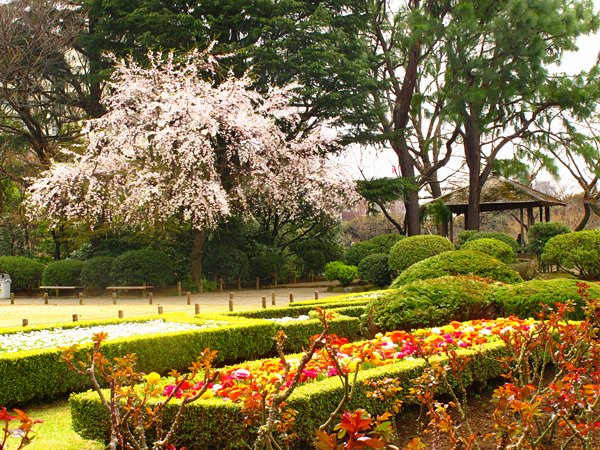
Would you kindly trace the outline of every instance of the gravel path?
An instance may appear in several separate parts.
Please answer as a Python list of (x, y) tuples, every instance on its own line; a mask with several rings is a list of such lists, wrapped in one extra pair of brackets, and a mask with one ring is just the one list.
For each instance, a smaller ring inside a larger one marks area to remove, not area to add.
[(327, 282), (314, 282), (258, 290), (226, 291), (191, 295), (191, 305), (187, 305), (187, 297), (185, 293), (180, 297), (153, 294), (153, 304), (150, 306), (148, 297), (142, 297), (137, 294), (130, 296), (120, 296), (114, 306), (111, 296), (84, 297), (84, 305), (80, 305), (78, 297), (70, 295), (62, 295), (57, 299), (50, 296), (49, 304), (45, 306), (43, 296), (27, 297), (16, 296), (14, 305), (10, 305), (10, 299), (0, 299), (0, 328), (22, 326), (22, 320), (27, 318), (29, 325), (48, 325), (61, 322), (69, 322), (73, 320), (73, 315), (77, 314), (79, 320), (84, 320), (117, 318), (121, 310), (125, 318), (157, 314), (159, 306), (163, 306), (163, 313), (182, 312), (191, 315), (195, 314), (195, 304), (200, 304), (200, 312), (224, 312), (229, 310), (230, 291), (233, 293), (234, 310), (245, 310), (262, 308), (262, 296), (267, 297), (267, 307), (272, 307), (271, 292), (275, 292), (276, 306), (284, 306), (289, 303), (290, 293), (294, 295), (294, 301), (310, 300), (315, 298), (315, 291), (319, 291), (319, 299), (340, 294), (327, 292)]

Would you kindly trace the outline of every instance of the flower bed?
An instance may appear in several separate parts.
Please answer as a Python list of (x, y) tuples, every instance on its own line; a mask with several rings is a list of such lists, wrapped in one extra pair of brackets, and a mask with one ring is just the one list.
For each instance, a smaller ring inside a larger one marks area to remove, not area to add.
[(37, 330), (0, 335), (0, 353), (7, 353), (30, 350), (53, 348), (75, 344), (82, 344), (91, 343), (93, 334), (103, 331), (108, 333), (110, 340), (141, 335), (174, 333), (174, 332), (215, 328), (226, 324), (229, 322), (208, 320), (203, 324), (196, 324), (177, 322), (170, 322), (160, 319), (156, 319), (145, 322), (125, 322), (117, 324), (96, 325), (88, 327), (60, 328)]
[[(410, 381), (421, 373), (424, 363), (418, 356), (418, 343), (441, 359), (445, 350), (453, 350), (470, 357), (461, 375), (468, 381), (484, 381), (501, 374), (500, 358), (505, 347), (495, 336), (516, 326), (528, 328), (532, 323), (514, 318), (491, 321), (475, 321), (464, 323), (453, 323), (445, 327), (408, 333), (400, 331), (388, 333), (373, 340), (352, 343), (338, 338), (333, 344), (343, 371), (354, 372), (361, 365), (359, 356), (367, 350), (369, 355), (362, 364), (364, 370), (359, 375), (359, 380), (392, 377), (398, 379), (407, 393), (410, 386)], [(184, 441), (201, 445), (222, 443), (237, 447), (251, 439), (252, 430), (243, 427), (243, 415), (237, 400), (252, 397), (261, 398), (283, 375), (283, 366), (277, 358), (228, 367), (222, 370), (218, 380), (204, 396), (204, 400), (191, 404), (182, 423), (179, 437)], [(298, 411), (295, 431), (304, 440), (312, 439), (315, 430), (335, 408), (342, 394), (342, 387), (337, 375), (337, 371), (325, 349), (317, 352), (301, 374), (301, 385), (289, 399), (288, 404)], [(107, 416), (97, 399), (97, 394), (91, 392), (71, 397), (74, 428), (84, 437), (90, 439), (105, 440), (107, 435)], [(374, 413), (383, 413), (382, 405), (366, 395), (366, 388), (359, 384), (353, 402), (346, 408), (363, 407)], [(200, 389), (201, 382), (185, 386), (189, 392)], [(296, 372), (293, 367), (283, 385), (288, 384)], [(176, 388), (168, 383), (164, 388), (166, 393)], [(289, 357), (288, 362), (297, 365), (294, 357)], [(173, 414), (176, 404), (165, 414)], [(180, 397), (185, 392), (177, 392)]]

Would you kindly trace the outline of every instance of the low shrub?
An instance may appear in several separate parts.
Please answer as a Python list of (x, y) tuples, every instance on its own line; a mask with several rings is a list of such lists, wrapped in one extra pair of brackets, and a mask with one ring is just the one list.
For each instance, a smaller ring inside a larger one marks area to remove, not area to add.
[(380, 297), (374, 300), (368, 305), (366, 314), (361, 317), (361, 323), (368, 328), (370, 334), (396, 330), (409, 330), (421, 328), (436, 327), (446, 325), (453, 321), (462, 321), (486, 318), (496, 318), (500, 312), (492, 302), (492, 296), (496, 287), (476, 278), (460, 276), (446, 276), (430, 280), (417, 281)]
[(245, 280), (248, 278), (250, 267), (248, 256), (242, 251), (234, 248), (222, 246), (214, 246), (211, 251), (206, 253), (203, 257), (203, 266), (205, 266), (204, 272), (211, 279), (217, 280), (222, 279), (228, 282), (237, 282), (238, 278)]
[(349, 266), (339, 261), (335, 261), (327, 264), (325, 268), (325, 276), (328, 281), (333, 281), (338, 280), (341, 286), (347, 286), (358, 277), (358, 268), (355, 266)]
[(79, 260), (61, 260), (50, 263), (45, 269), (43, 273), (43, 284), (47, 286), (75, 286), (81, 284), (80, 276), (84, 262)]
[(364, 258), (360, 263), (358, 267), (358, 277), (363, 280), (365, 280), (375, 285), (380, 286), (389, 285), (391, 282), (391, 277), (388, 262), (389, 256), (384, 253), (375, 253)]
[(459, 249), (473, 236), (479, 233), (479, 231), (477, 230), (466, 230), (462, 232), (457, 234), (457, 241), (456, 245), (457, 249)]
[(367, 241), (372, 248), (372, 254), (377, 253), (382, 253), (389, 254), (389, 253), (396, 242), (406, 238), (406, 236), (393, 233), (376, 236), (368, 241)]
[[(537, 318), (537, 313), (541, 312), (543, 304), (550, 306), (555, 310), (555, 303), (559, 302), (564, 303), (568, 300), (575, 300), (575, 311), (570, 315), (570, 319), (575, 320), (583, 320), (585, 315), (582, 309), (583, 302), (578, 292), (577, 280), (562, 278), (548, 280), (533, 280), (509, 286), (505, 286), (498, 289), (494, 294), (493, 298), (497, 303), (502, 304), (507, 315), (513, 315), (522, 318)], [(587, 291), (592, 299), (600, 298), (600, 285), (592, 284)]]
[(399, 241), (392, 247), (389, 257), (389, 265), (390, 271), (396, 274), (400, 274), (412, 265), (418, 262), (441, 253), (454, 250), (454, 246), (446, 238), (436, 235), (422, 235), (418, 236), (413, 236)]
[(17, 256), (2, 256), (0, 259), (0, 272), (9, 274), (12, 280), (11, 287), (12, 291), (17, 290), (26, 289), (29, 287), (36, 289), (41, 285), (44, 269), (44, 265), (39, 262), (29, 258)]
[(460, 248), (463, 250), (472, 250), (482, 252), (507, 264), (513, 262), (516, 256), (516, 254), (510, 246), (504, 242), (496, 239), (488, 238), (484, 238), (482, 239), (476, 239), (468, 241)]
[(324, 270), (327, 263), (326, 257), (323, 251), (319, 250), (309, 250), (304, 253), (302, 257), (303, 267), (303, 274), (306, 275), (310, 274), (311, 272), (316, 275), (324, 274)]
[(144, 282), (148, 285), (159, 287), (168, 286), (173, 282), (173, 265), (171, 260), (165, 253), (152, 250), (135, 250), (126, 252), (116, 258), (113, 262), (111, 269), (111, 278), (113, 283), (118, 286), (141, 286)]
[(474, 275), (485, 278), (491, 278), (492, 280), (511, 284), (523, 281), (519, 274), (500, 261), (492, 257), (476, 251), (468, 250), (459, 250), (440, 254), (419, 262), (415, 264), (406, 270), (398, 277), (394, 281), (390, 287), (397, 288), (415, 281), (435, 278), (452, 275)]
[(112, 264), (115, 259), (114, 257), (101, 256), (101, 257), (92, 258), (84, 263), (81, 270), (80, 279), (83, 284), (89, 286), (93, 284), (94, 287), (108, 287), (111, 283), (111, 268)]
[(557, 264), (563, 269), (575, 274), (583, 279), (590, 280), (600, 279), (600, 230), (582, 231), (559, 235), (549, 239), (544, 247), (544, 251), (542, 255), (542, 261), (549, 264)]
[(490, 238), (499, 240), (509, 245), (513, 250), (516, 254), (519, 250), (520, 246), (516, 239), (509, 235), (505, 233), (497, 232), (479, 232), (471, 235), (465, 243), (471, 241), (481, 239), (486, 239)]
[(373, 247), (368, 241), (356, 243), (347, 248), (343, 258), (343, 262), (347, 265), (354, 266), (358, 266), (362, 260), (367, 256), (373, 253)]
[(529, 229), (527, 233), (529, 242), (529, 247), (531, 251), (539, 256), (543, 253), (543, 250), (548, 240), (555, 236), (571, 233), (570, 228), (563, 224), (555, 222), (539, 222), (529, 227)]

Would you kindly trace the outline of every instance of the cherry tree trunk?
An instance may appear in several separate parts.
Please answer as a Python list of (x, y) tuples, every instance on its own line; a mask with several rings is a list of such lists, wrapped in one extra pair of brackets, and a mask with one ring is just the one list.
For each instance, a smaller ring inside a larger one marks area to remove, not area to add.
[(204, 240), (204, 230), (194, 229), (194, 241), (191, 256), (191, 276), (193, 282), (199, 282), (202, 278), (202, 251)]

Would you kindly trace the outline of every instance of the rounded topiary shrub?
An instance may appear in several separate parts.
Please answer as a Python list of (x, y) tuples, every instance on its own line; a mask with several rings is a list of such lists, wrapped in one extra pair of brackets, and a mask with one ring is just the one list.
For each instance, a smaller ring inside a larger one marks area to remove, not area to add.
[(285, 282), (290, 274), (288, 269), (285, 263), (285, 259), (280, 255), (276, 253), (268, 252), (250, 259), (250, 274), (252, 279), (259, 278), (260, 282), (265, 283), (270, 283), (274, 282), (274, 276), (276, 272), (278, 282)]
[(173, 264), (170, 258), (163, 252), (151, 250), (135, 250), (124, 253), (115, 259), (111, 267), (111, 275), (112, 283), (119, 286), (140, 286), (144, 283), (151, 286), (161, 287), (170, 285), (173, 281)]
[(391, 277), (388, 262), (388, 255), (384, 253), (377, 253), (365, 257), (358, 266), (358, 277), (378, 286), (390, 285), (391, 281)]
[(563, 224), (555, 222), (539, 222), (529, 227), (528, 233), (529, 247), (533, 253), (535, 253), (539, 256), (541, 255), (546, 244), (552, 237), (564, 234), (571, 233), (570, 228)]
[(80, 278), (82, 283), (87, 286), (91, 286), (93, 282), (93, 287), (108, 287), (111, 283), (111, 270), (112, 264), (115, 259), (114, 257), (103, 256), (99, 257), (93, 258), (84, 263), (81, 270)]
[(492, 257), (477, 251), (469, 250), (459, 250), (440, 254), (419, 262), (410, 267), (394, 280), (390, 288), (398, 288), (402, 286), (418, 280), (432, 279), (452, 275), (474, 275), (485, 278), (491, 278), (492, 280), (510, 284), (514, 283), (518, 283), (523, 281), (517, 272), (513, 270), (504, 263)]
[(446, 325), (453, 321), (462, 321), (486, 318), (494, 318), (498, 316), (500, 311), (492, 301), (492, 296), (497, 287), (475, 278), (458, 276), (460, 277), (443, 277), (432, 280), (424, 280), (415, 282), (377, 298), (370, 302), (367, 308), (367, 313), (361, 316), (361, 323), (369, 329), (370, 334), (398, 330), (408, 330)]
[(505, 243), (509, 245), (513, 250), (516, 254), (519, 250), (520, 246), (516, 239), (509, 235), (505, 233), (495, 232), (479, 232), (471, 235), (465, 243), (475, 240), (482, 239), (496, 239)]
[[(582, 320), (585, 318), (582, 308), (583, 302), (578, 291), (577, 280), (564, 278), (558, 278), (549, 280), (533, 280), (509, 286), (504, 286), (498, 289), (494, 296), (495, 301), (503, 305), (506, 315), (512, 315), (524, 318), (537, 318), (537, 313), (541, 312), (542, 308), (541, 304), (547, 305), (554, 309), (557, 302), (564, 303), (568, 300), (575, 300), (575, 311), (571, 314), (569, 318), (575, 320)], [(600, 298), (600, 285), (592, 284), (587, 291), (592, 299)]]
[(593, 280), (600, 279), (600, 230), (582, 231), (559, 235), (549, 239), (545, 246), (542, 255), (542, 261), (549, 264), (556, 264), (565, 270), (573, 272), (581, 278), (588, 280)]
[(373, 245), (369, 243), (369, 241), (355, 243), (348, 248), (347, 248), (344, 256), (343, 261), (346, 265), (357, 266), (359, 265), (363, 258), (373, 253)]
[(76, 286), (81, 283), (80, 276), (84, 262), (79, 260), (61, 260), (50, 263), (43, 272), (43, 285), (50, 286)]
[(358, 277), (358, 268), (354, 266), (347, 265), (339, 261), (329, 262), (325, 267), (325, 276), (328, 281), (333, 281), (338, 280), (341, 286), (347, 286)]
[(467, 241), (461, 248), (463, 250), (472, 250), (481, 252), (493, 257), (505, 263), (511, 263), (515, 259), (516, 255), (512, 248), (504, 242), (496, 239), (485, 238), (483, 239), (479, 239)]
[(454, 246), (444, 237), (436, 235), (422, 235), (416, 236), (408, 237), (397, 242), (392, 248), (389, 255), (389, 267), (391, 272), (398, 274), (405, 270), (413, 264), (428, 258), (445, 252), (454, 250)]
[(479, 233), (479, 231), (477, 230), (466, 230), (462, 232), (457, 234), (457, 240), (456, 247), (459, 249), (473, 236)]
[(389, 253), (396, 242), (406, 238), (406, 236), (393, 233), (377, 236), (367, 241), (371, 248), (372, 254), (378, 253), (382, 253), (389, 254)]
[(11, 290), (27, 289), (29, 287), (36, 289), (41, 285), (44, 268), (43, 264), (35, 260), (29, 258), (17, 256), (2, 256), (0, 259), (0, 272), (9, 274), (12, 281), (11, 286)]

